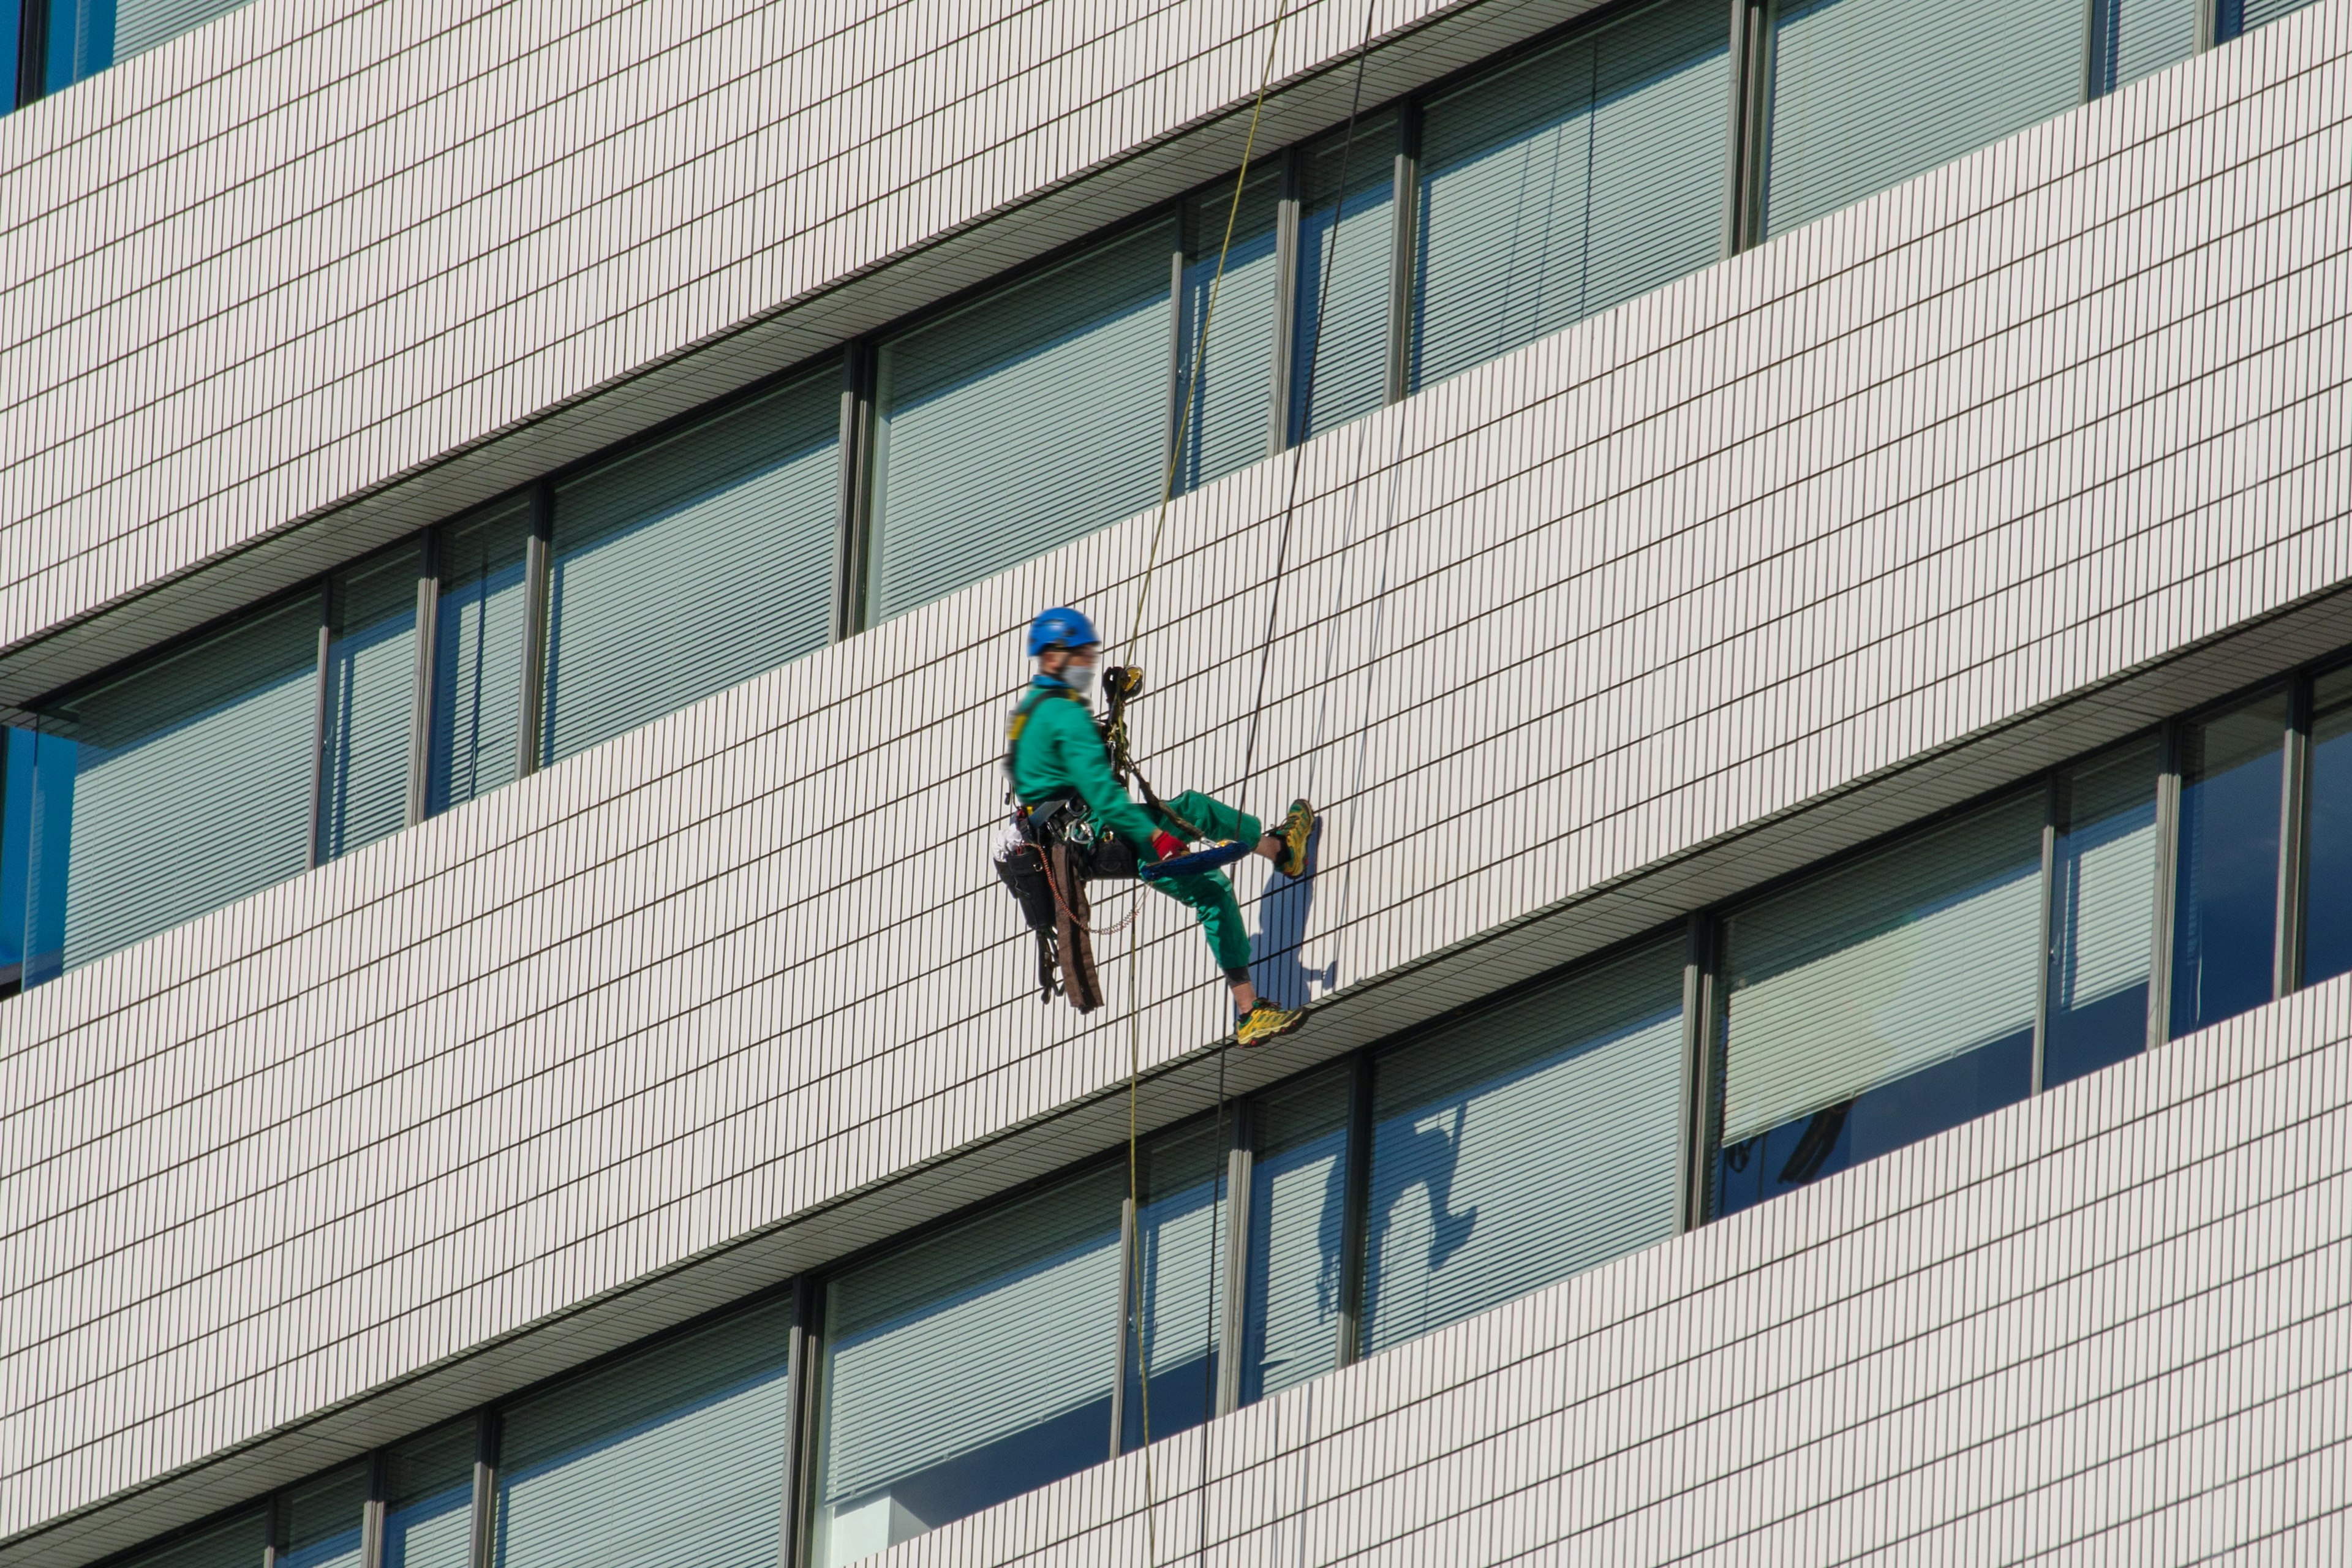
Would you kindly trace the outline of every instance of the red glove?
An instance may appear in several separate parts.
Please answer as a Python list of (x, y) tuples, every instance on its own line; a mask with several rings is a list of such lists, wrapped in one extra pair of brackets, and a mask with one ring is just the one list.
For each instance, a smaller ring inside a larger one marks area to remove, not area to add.
[(1155, 861), (1165, 861), (1185, 853), (1185, 846), (1170, 833), (1162, 830), (1155, 834), (1152, 846)]

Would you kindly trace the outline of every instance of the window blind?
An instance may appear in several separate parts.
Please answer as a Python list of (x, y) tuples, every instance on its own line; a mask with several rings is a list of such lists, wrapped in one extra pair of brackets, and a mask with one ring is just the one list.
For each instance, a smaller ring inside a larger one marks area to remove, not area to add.
[(319, 600), (307, 596), (214, 636), (191, 643), (43, 716), (44, 732), (69, 744), (42, 747), (43, 790), (71, 822), (64, 883), (63, 964), (70, 969), (304, 870), (309, 863), (318, 692)]
[(2198, 0), (2092, 0), (2089, 85), (2093, 94), (2109, 91), (2184, 59), (2195, 51), (2198, 27)]
[[(1129, 1364), (1122, 1410), (1122, 1449), (1140, 1447), (1146, 1436), (1146, 1401), (1140, 1396), (1144, 1366), (1150, 1370), (1149, 1436), (1153, 1440), (1201, 1424), (1212, 1413), (1224, 1278), (1223, 1243), (1228, 1236), (1221, 1184), (1226, 1157), (1213, 1121), (1153, 1141), (1142, 1152), (1136, 1241), (1143, 1364)], [(1131, 1319), (1127, 1340), (1131, 1363), (1137, 1333)]]
[(1415, 271), (1414, 385), (1423, 386), (1459, 373), (1710, 263), (1720, 256), (1729, 77), (1727, 14), (1718, 0), (1671, 0), (1476, 81), (1427, 108), (1423, 136), (1419, 260)]
[[(128, 59), (243, 5), (247, 0), (114, 0), (110, 55), (89, 68), (94, 69)], [(83, 0), (82, 10), (94, 13), (100, 7), (90, 0)]]
[(2311, 4), (2313, 0), (2220, 0), (2221, 14), (2221, 37), (2229, 37), (2280, 19)]
[(542, 757), (555, 761), (689, 704), (824, 645), (830, 636), (837, 544), (840, 382), (835, 369), (795, 384), (588, 473), (557, 489), (551, 543)]
[(436, 616), (427, 809), (437, 813), (511, 781), (518, 773), (526, 622), (526, 561), (531, 525), (530, 502), (517, 498), (445, 529), (437, 544), (438, 604)]
[(1325, 1074), (1267, 1095), (1257, 1106), (1256, 1146), (1252, 1167), (1239, 1400), (1245, 1405), (1314, 1377), (1337, 1364), (1344, 1230), (1349, 1079), (1344, 1070)]
[(1417, 1336), (1674, 1233), (1682, 1160), (1682, 947), (1663, 943), (1565, 981), (1376, 1062), (1363, 1349), (1368, 1353)]
[[(1185, 226), (1190, 245), (1177, 371), (1180, 388), (1190, 386), (1191, 405), (1178, 479), (1180, 489), (1191, 489), (1267, 456), (1275, 426), (1273, 404), (1276, 313), (1280, 302), (1280, 268), (1276, 232), (1280, 181), (1279, 164), (1252, 173), (1236, 210), (1230, 181), (1187, 204)], [(1234, 234), (1221, 284), (1217, 282), (1218, 261), (1230, 216)], [(1199, 337), (1204, 318), (1210, 323), (1205, 351)], [(1213, 285), (1216, 295), (1213, 315), (1208, 311)], [(1199, 358), (1197, 384), (1193, 383), (1196, 354)]]
[(2282, 806), (2283, 744), (2286, 710), (2284, 693), (2274, 693), (2183, 731), (2177, 881), (2174, 895), (2170, 1034), (2179, 1037), (2265, 1003), (2273, 997)]
[(832, 1280), (827, 1289), (816, 1561), (836, 1565), (1098, 1462), (1108, 1455), (1110, 1399), (1121, 1323), (1119, 1223), (1126, 1173), (1115, 1166), (1092, 1172)]
[(1723, 1143), (1735, 1142), (2033, 1026), (2041, 966), (2041, 795), (2010, 800), (1733, 914), (1727, 921)]
[(368, 1494), (367, 1467), (363, 1462), (318, 1478), (289, 1492), (281, 1506), (281, 1544), (274, 1558), (274, 1568), (359, 1568), (362, 1559), (362, 1528)]
[(1780, 11), (1773, 36), (1765, 202), (1767, 233), (1787, 231), (2074, 106), (2084, 95), (2084, 11), (2082, 0), (1990, 0), (1958, 6), (1939, 0), (1792, 0)]
[(416, 695), (416, 604), (420, 560), (413, 548), (340, 575), (330, 589), (334, 628), (326, 664), (319, 831), (320, 858), (331, 859), (405, 826)]
[(138, 1556), (122, 1568), (262, 1568), (268, 1532), (268, 1514), (257, 1511), (198, 1531), (194, 1534)]
[(2079, 770), (2065, 777), (2066, 823), (2054, 840), (2052, 888), (2052, 966), (2048, 991), (2044, 1084), (2054, 1085), (2131, 1055), (2144, 1045), (2147, 1030), (2147, 986), (2153, 952), (2157, 858), (2155, 812), (2158, 754), (2151, 744)]
[(892, 616), (1150, 507), (1158, 500), (1169, 437), (1172, 226), (1151, 225), (884, 344), (879, 353), (872, 608), (877, 618)]
[(786, 1367), (791, 1316), (788, 1303), (761, 1307), (517, 1405), (502, 1414), (496, 1561), (499, 1568), (626, 1568), (687, 1557), (705, 1568), (772, 1568), (785, 1505), (784, 1467), (792, 1410)]
[(467, 1568), (470, 1561), (472, 1474), (477, 1435), (469, 1422), (432, 1432), (390, 1450), (386, 1457), (386, 1502), (383, 1568)]
[(1318, 434), (1381, 406), (1386, 399), (1392, 308), (1395, 168), (1400, 132), (1393, 115), (1379, 115), (1360, 121), (1351, 147), (1343, 136), (1328, 138), (1304, 153), (1290, 395), (1293, 440)]

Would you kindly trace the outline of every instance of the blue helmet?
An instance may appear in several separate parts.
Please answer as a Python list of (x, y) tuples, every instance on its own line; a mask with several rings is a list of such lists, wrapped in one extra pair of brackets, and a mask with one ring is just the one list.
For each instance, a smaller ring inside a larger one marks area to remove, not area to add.
[(1045, 610), (1035, 616), (1028, 629), (1026, 645), (1028, 657), (1034, 658), (1054, 647), (1074, 648), (1097, 645), (1100, 639), (1093, 625), (1084, 614), (1069, 607), (1055, 607)]

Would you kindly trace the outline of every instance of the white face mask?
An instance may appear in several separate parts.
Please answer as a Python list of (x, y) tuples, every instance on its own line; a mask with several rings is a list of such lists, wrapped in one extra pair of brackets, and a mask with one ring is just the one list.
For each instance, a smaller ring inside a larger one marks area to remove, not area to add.
[(1081, 694), (1089, 693), (1096, 673), (1094, 666), (1080, 666), (1074, 663), (1064, 667), (1060, 673), (1060, 679), (1072, 689)]

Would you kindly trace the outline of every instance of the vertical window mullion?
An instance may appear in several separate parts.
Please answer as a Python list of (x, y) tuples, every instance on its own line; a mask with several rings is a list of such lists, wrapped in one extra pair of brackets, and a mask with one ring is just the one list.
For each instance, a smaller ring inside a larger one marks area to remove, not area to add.
[(288, 1500), (283, 1492), (270, 1497), (266, 1505), (263, 1559), (263, 1568), (276, 1568), (284, 1553), (283, 1547), (287, 1533)]
[(1684, 1050), (1682, 1184), (1678, 1203), (1676, 1230), (1687, 1233), (1706, 1220), (1707, 1180), (1714, 1133), (1714, 1096), (1710, 1087), (1717, 1078), (1715, 1067), (1718, 1033), (1712, 1025), (1716, 955), (1715, 923), (1710, 913), (1700, 911), (1688, 917), (1683, 992)]
[(1124, 1401), (1135, 1337), (1142, 1334), (1144, 1327), (1139, 1295), (1141, 1278), (1137, 1254), (1139, 1238), (1135, 1196), (1131, 1191), (1120, 1199), (1119, 1260), (1118, 1273), (1120, 1304), (1117, 1319), (1118, 1334), (1114, 1356), (1108, 1437), (1108, 1458), (1115, 1459), (1119, 1456), (1124, 1430)]
[(496, 1535), (498, 1423), (495, 1409), (486, 1408), (478, 1415), (476, 1428), (476, 1454), (473, 1475), (469, 1568), (490, 1568), (495, 1559)]
[(1413, 269), (1416, 238), (1416, 203), (1422, 122), (1418, 104), (1408, 104), (1401, 112), (1399, 147), (1393, 163), (1391, 248), (1384, 402), (1393, 404), (1409, 395), (1412, 344)]
[(1245, 1100), (1234, 1108), (1229, 1131), (1222, 1210), (1226, 1232), (1218, 1262), (1223, 1270), (1221, 1298), (1217, 1304), (1218, 1330), (1215, 1392), (1209, 1414), (1222, 1416), (1238, 1407), (1248, 1308), (1246, 1279), (1254, 1175), (1255, 1103)]
[(2180, 816), (2182, 727), (2178, 721), (2168, 721), (2163, 727), (2156, 814), (2155, 911), (2150, 958), (2148, 1044), (2150, 1049), (2166, 1043), (2169, 1037)]
[(2307, 878), (2305, 865), (2309, 792), (2311, 713), (2311, 679), (2300, 675), (2290, 683), (2282, 764), (2281, 821), (2273, 963), (2273, 999), (2285, 996), (2302, 985), (2302, 963)]
[(2197, 0), (2196, 34), (2196, 50), (2200, 53), (2210, 49), (2221, 41), (2221, 0)]
[(327, 828), (326, 769), (327, 745), (328, 687), (331, 673), (331, 658), (335, 618), (334, 590), (331, 579), (321, 583), (319, 592), (319, 615), (310, 798), (311, 805), (307, 866), (314, 868), (321, 863), (321, 843)]
[(1346, 1193), (1343, 1211), (1340, 1258), (1338, 1365), (1344, 1366), (1359, 1359), (1362, 1340), (1370, 1211), (1373, 1065), (1370, 1053), (1360, 1053), (1353, 1059), (1349, 1090), (1349, 1130), (1346, 1144)]
[(1199, 402), (1190, 386), (1194, 355), (1187, 353), (1187, 342), (1194, 329), (1187, 261), (1195, 238), (1188, 230), (1187, 205), (1181, 205), (1171, 221), (1170, 304), (1168, 322), (1168, 357), (1161, 483), (1163, 496), (1182, 488), (1178, 476), (1182, 458), (1180, 444), (1188, 440), (1198, 444), (1200, 434), (1192, 430), (1187, 404)]
[(1275, 335), (1267, 454), (1278, 454), (1289, 445), (1297, 345), (1297, 317), (1300, 298), (1297, 275), (1304, 181), (1303, 147), (1295, 145), (1285, 152), (1281, 192), (1276, 204), (1276, 236), (1277, 278), (1275, 313)]
[(820, 1298), (812, 1276), (803, 1274), (793, 1282), (793, 1312), (787, 1353), (787, 1373), (793, 1406), (783, 1462), (784, 1500), (777, 1561), (781, 1568), (796, 1568), (803, 1561), (810, 1512), (814, 1422), (817, 1406), (814, 1395), (818, 1304)]
[(838, 548), (833, 638), (838, 642), (862, 629), (866, 622), (875, 422), (874, 349), (870, 340), (861, 339), (849, 343), (844, 351), (839, 463)]
[(2052, 989), (2051, 982), (2056, 927), (2053, 910), (2055, 895), (2056, 836), (2061, 823), (2065, 818), (2064, 776), (2053, 774), (2045, 784), (2041, 847), (2039, 973), (2034, 1010), (2029, 1094), (2039, 1094), (2044, 1086)]
[(362, 1513), (360, 1568), (383, 1568), (385, 1545), (385, 1521), (389, 1487), (389, 1458), (387, 1450), (378, 1449), (370, 1456), (367, 1496)]
[(44, 95), (47, 85), (46, 76), (48, 37), (48, 0), (22, 0), (18, 21), (18, 49), (16, 79), (5, 85), (11, 105), (20, 108), (29, 105)]
[(405, 822), (412, 827), (423, 820), (428, 797), (433, 711), (435, 656), (436, 648), (440, 576), (440, 530), (426, 530), (420, 542), (416, 621), (416, 655)]
[(551, 579), (552, 487), (544, 480), (532, 489), (531, 530), (526, 548), (523, 660), (517, 742), (517, 777), (537, 772), (541, 752)]
[(1764, 136), (1769, 105), (1769, 52), (1772, 31), (1769, 0), (1730, 0), (1731, 86), (1727, 108), (1728, 149), (1726, 168), (1724, 255), (1731, 255), (1755, 245), (1759, 224)]

